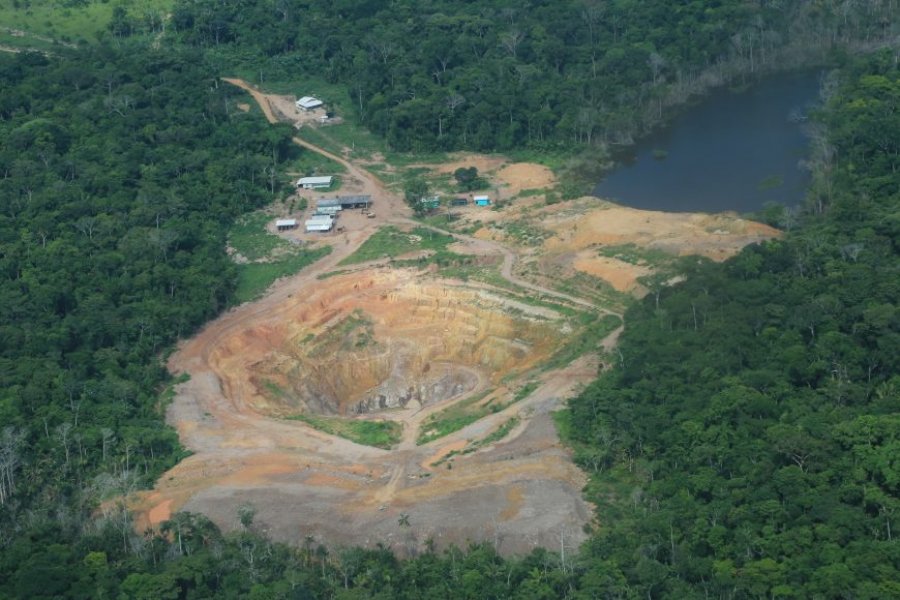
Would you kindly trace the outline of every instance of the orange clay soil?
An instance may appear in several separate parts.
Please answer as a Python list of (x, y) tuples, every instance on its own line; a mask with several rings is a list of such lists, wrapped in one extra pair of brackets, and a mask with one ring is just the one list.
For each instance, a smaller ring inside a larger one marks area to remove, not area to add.
[[(515, 301), (485, 284), (444, 281), (427, 272), (393, 269), (374, 263), (356, 266), (345, 274), (324, 278), (384, 223), (407, 229), (413, 225), (403, 202), (370, 173), (342, 158), (295, 138), (295, 142), (345, 165), (354, 190), (373, 194), (376, 219), (347, 214), (347, 233), (316, 237), (334, 251), (301, 273), (275, 283), (264, 298), (228, 311), (180, 346), (167, 363), (172, 372), (191, 376), (177, 387), (166, 417), (192, 455), (163, 475), (154, 489), (131, 498), (139, 529), (157, 525), (179, 509), (204, 513), (226, 530), (238, 527), (238, 509), (249, 502), (256, 510), (254, 527), (276, 540), (299, 545), (309, 536), (330, 546), (386, 544), (402, 554), (417, 552), (431, 539), (438, 546), (488, 540), (504, 553), (524, 552), (536, 546), (559, 548), (561, 542), (572, 547), (583, 539), (593, 511), (580, 495), (586, 479), (559, 440), (550, 413), (598, 375), (599, 358), (589, 354), (558, 370), (537, 369), (573, 331), (567, 319), (551, 310)], [(771, 236), (771, 230), (736, 218), (646, 213), (591, 200), (544, 207), (529, 201), (497, 214), (508, 221), (535, 217), (546, 232), (543, 245), (532, 252), (570, 256), (574, 268), (609, 278), (614, 286), (625, 289), (633, 282), (590, 262), (595, 245), (633, 243), (679, 253), (695, 252), (720, 257), (753, 240)], [(484, 239), (459, 234), (456, 246), (500, 264), (500, 275), (526, 295), (537, 294), (577, 308), (611, 312), (583, 299), (557, 292), (514, 273), (522, 252), (510, 240), (491, 233)], [(302, 412), (353, 419), (390, 419), (403, 424), (402, 438), (392, 451), (360, 445), (282, 417)], [(428, 417), (490, 389), (499, 408), (459, 430), (420, 446), (415, 443)], [(510, 188), (527, 189), (553, 183), (544, 167), (508, 165), (499, 159), (464, 156), (443, 169), (474, 165), (495, 172)], [(240, 80), (225, 80), (248, 90), (271, 122), (277, 120), (270, 98)], [(504, 439), (464, 453), (515, 416), (521, 422)], [(538, 385), (526, 398), (512, 403), (514, 392), (529, 380)], [(613, 348), (621, 328), (602, 342), (604, 351)], [(463, 219), (476, 220), (483, 212), (468, 210)], [(399, 525), (400, 515), (408, 515), (409, 527)]]
[[(778, 236), (778, 230), (763, 224), (745, 219), (734, 213), (707, 214), (703, 213), (671, 213), (633, 209), (592, 197), (547, 205), (535, 198), (518, 200), (500, 210), (459, 210), (460, 228), (479, 223), (483, 226), (472, 235), (477, 239), (502, 243), (508, 246), (519, 246), (520, 253), (526, 251), (541, 273), (556, 272), (559, 277), (577, 271), (604, 281), (618, 291), (641, 295), (646, 292), (637, 279), (654, 272), (654, 264), (640, 262), (636, 264), (600, 254), (603, 247), (629, 246), (661, 252), (671, 256), (701, 255), (719, 261), (729, 258), (745, 246)], [(536, 232), (528, 244), (511, 233), (510, 224)]]

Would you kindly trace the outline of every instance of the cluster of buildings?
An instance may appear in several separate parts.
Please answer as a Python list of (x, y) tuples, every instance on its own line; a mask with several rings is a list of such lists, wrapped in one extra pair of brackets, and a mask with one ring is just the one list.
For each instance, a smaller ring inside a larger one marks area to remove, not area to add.
[(314, 214), (304, 223), (306, 232), (327, 232), (333, 230), (335, 222), (341, 210), (356, 209), (368, 210), (372, 204), (371, 195), (348, 195), (331, 198), (322, 198), (317, 201)]

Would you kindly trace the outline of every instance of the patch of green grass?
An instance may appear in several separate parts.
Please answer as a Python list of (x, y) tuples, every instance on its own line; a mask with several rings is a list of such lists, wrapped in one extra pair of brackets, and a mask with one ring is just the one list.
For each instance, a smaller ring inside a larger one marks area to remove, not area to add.
[(563, 146), (555, 148), (544, 148), (540, 149), (529, 147), (524, 147), (518, 150), (514, 150), (506, 153), (513, 162), (529, 162), (543, 165), (556, 172), (562, 169), (572, 158), (577, 156), (580, 151), (573, 146)]
[(649, 248), (641, 247), (634, 244), (624, 244), (620, 245), (614, 245), (602, 246), (597, 250), (600, 256), (612, 258), (631, 264), (641, 266), (657, 266), (669, 264), (675, 260), (675, 257), (661, 250)]
[(289, 396), (285, 390), (281, 388), (278, 384), (270, 380), (265, 380), (262, 382), (264, 388), (270, 397), (279, 398), (288, 398)]
[(238, 278), (234, 298), (240, 303), (255, 299), (260, 295), (276, 280), (281, 277), (294, 274), (332, 251), (330, 247), (308, 249), (291, 243), (275, 235), (270, 234), (265, 228), (266, 224), (272, 217), (262, 212), (258, 211), (243, 216), (236, 221), (230, 230), (228, 236), (229, 244), (249, 262), (237, 265)]
[(187, 373), (181, 373), (181, 374), (173, 378), (168, 385), (166, 385), (159, 397), (159, 406), (161, 413), (172, 402), (175, 396), (175, 387), (190, 380), (190, 375)]
[(539, 387), (539, 382), (534, 380), (528, 382), (518, 390), (516, 392), (513, 398), (513, 402), (517, 402), (522, 400), (528, 397), (532, 393)]
[(270, 234), (266, 229), (266, 224), (273, 218), (262, 212), (254, 212), (238, 218), (228, 233), (229, 244), (238, 252), (248, 260), (253, 261), (268, 257), (275, 249), (287, 247), (291, 244), (277, 236)]
[(549, 191), (545, 188), (527, 188), (529, 189), (524, 189), (517, 194), (514, 198), (526, 198), (536, 196), (545, 195)]
[(417, 217), (416, 219), (424, 224), (441, 229), (452, 231), (452, 225), (459, 220), (454, 216), (448, 217), (447, 211), (441, 211)]
[(302, 414), (287, 417), (292, 420), (299, 420), (323, 432), (348, 439), (356, 443), (385, 449), (389, 449), (399, 442), (403, 428), (400, 423), (392, 421), (378, 421), (307, 415)]
[[(22, 31), (39, 36), (74, 43), (95, 41), (98, 33), (105, 32), (116, 7), (121, 6), (126, 10), (128, 17), (141, 28), (148, 18), (159, 19), (171, 11), (175, 0), (116, 0), (112, 2), (105, 0), (93, 0), (80, 4), (59, 0), (32, 0), (17, 2), (9, 0), (0, 3), (0, 21), (4, 28)], [(31, 37), (30, 42), (38, 42), (37, 38)], [(32, 47), (39, 47), (34, 43), (28, 43)]]
[[(472, 450), (476, 449), (477, 447), (486, 446), (503, 439), (519, 424), (520, 420), (519, 418), (514, 416), (507, 420), (487, 436), (475, 444), (475, 446)], [(470, 451), (467, 447), (466, 452)]]
[(475, 406), (494, 391), (490, 389), (460, 401), (455, 404), (429, 416), (423, 424), (417, 439), (417, 444), (421, 445), (442, 437), (459, 430), (478, 420), (491, 412), (485, 406)]
[(546, 362), (541, 366), (545, 370), (549, 370), (563, 367), (584, 354), (596, 352), (601, 341), (621, 325), (622, 321), (618, 316), (608, 314), (603, 316), (593, 313), (584, 313), (581, 318), (582, 326), (580, 330)]
[[(488, 390), (459, 402), (441, 411), (430, 416), (423, 424), (417, 442), (418, 446), (458, 431), (488, 415), (497, 413), (526, 398), (538, 388), (539, 382), (533, 380), (527, 383), (517, 390), (513, 397), (506, 402), (495, 402), (496, 398), (484, 404), (479, 403), (494, 391)], [(489, 436), (479, 443), (483, 444), (504, 437), (515, 424), (511, 424), (507, 431), (498, 438), (493, 438)], [(507, 423), (512, 420), (517, 418), (513, 417)]]
[(503, 439), (520, 423), (519, 417), (513, 416), (505, 421), (497, 428), (481, 440), (475, 441), (469, 444), (461, 451), (451, 451), (440, 460), (434, 463), (435, 467), (449, 461), (458, 455), (463, 455), (472, 453), (482, 447), (490, 445)]
[(330, 278), (336, 276), (345, 274), (351, 271), (348, 270), (334, 270), (336, 271), (331, 271), (317, 275), (317, 280), (322, 280)]
[(573, 275), (551, 282), (554, 289), (565, 294), (586, 299), (592, 301), (595, 305), (608, 307), (613, 310), (621, 311), (633, 301), (633, 297), (626, 293), (618, 291), (607, 282), (582, 272), (578, 272)]
[(330, 246), (310, 250), (304, 249), (297, 249), (294, 253), (270, 262), (252, 263), (238, 265), (238, 279), (234, 298), (240, 303), (249, 301), (258, 297), (276, 280), (282, 277), (294, 274), (331, 252)]
[(526, 246), (540, 246), (546, 238), (551, 235), (547, 230), (526, 221), (520, 220), (508, 222), (498, 222), (492, 225), (492, 228), (501, 230), (508, 236), (512, 238), (521, 245)]
[(449, 416), (445, 416), (440, 419), (433, 422), (429, 422), (427, 429), (417, 440), (417, 444), (421, 445), (442, 437), (454, 432), (458, 431), (475, 422), (487, 414), (487, 412), (473, 412)]
[[(297, 178), (305, 176), (314, 176), (337, 175), (346, 173), (346, 169), (343, 165), (332, 160), (316, 152), (303, 148), (297, 147), (297, 152), (278, 167), (289, 174), (293, 184)], [(336, 184), (339, 184), (340, 177), (336, 177)], [(327, 191), (334, 191), (334, 189), (324, 190)]]
[(441, 251), (455, 239), (450, 235), (439, 233), (423, 227), (418, 227), (409, 232), (403, 232), (392, 226), (388, 226), (380, 229), (362, 244), (359, 249), (350, 256), (341, 261), (338, 265), (347, 265), (370, 261), (386, 257), (393, 257), (411, 252), (424, 250)]

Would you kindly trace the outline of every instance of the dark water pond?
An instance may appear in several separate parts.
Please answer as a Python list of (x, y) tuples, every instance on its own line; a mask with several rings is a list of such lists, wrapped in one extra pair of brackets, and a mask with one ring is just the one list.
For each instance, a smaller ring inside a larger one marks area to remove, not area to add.
[(719, 90), (687, 110), (670, 125), (641, 140), (623, 156), (617, 157), (620, 165), (595, 188), (595, 195), (632, 207), (657, 210), (718, 212), (728, 210), (747, 212), (759, 210), (768, 200), (790, 205), (801, 202), (809, 174), (799, 167), (799, 163), (808, 153), (808, 143), (801, 117), (818, 96), (820, 73), (805, 73), (775, 76), (740, 92)]

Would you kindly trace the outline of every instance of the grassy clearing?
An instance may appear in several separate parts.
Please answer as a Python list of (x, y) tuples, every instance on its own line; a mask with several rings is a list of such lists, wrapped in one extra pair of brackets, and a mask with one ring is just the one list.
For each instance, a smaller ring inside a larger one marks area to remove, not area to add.
[(229, 244), (244, 257), (251, 261), (259, 260), (270, 256), (275, 250), (290, 246), (290, 244), (277, 236), (269, 234), (266, 230), (266, 225), (273, 217), (262, 212), (255, 212), (243, 216), (236, 220), (228, 235)]
[(379, 421), (363, 420), (307, 415), (296, 415), (287, 418), (301, 421), (318, 430), (350, 440), (356, 443), (385, 449), (389, 449), (399, 442), (402, 432), (402, 424), (392, 421)]
[[(320, 154), (307, 149), (298, 147), (299, 153), (278, 167), (290, 175), (293, 184), (297, 178), (304, 176), (309, 176), (340, 175), (346, 173), (346, 168), (342, 165)], [(324, 191), (335, 191), (331, 189)]]
[(445, 250), (447, 245), (453, 243), (454, 239), (451, 235), (439, 233), (429, 229), (418, 227), (409, 232), (403, 232), (392, 226), (388, 226), (380, 229), (362, 244), (357, 251), (339, 263), (341, 265), (350, 265), (388, 257), (392, 258), (410, 252), (429, 250), (437, 252)]
[[(175, 0), (116, 0), (112, 2), (105, 0), (95, 0), (79, 5), (63, 0), (35, 0), (16, 2), (12, 0), (4, 0), (0, 5), (0, 21), (4, 28), (23, 31), (27, 33), (71, 43), (95, 42), (98, 34), (106, 31), (116, 7), (123, 6), (130, 18), (140, 24), (150, 19), (158, 19), (171, 11)], [(26, 36), (22, 39), (30, 40), (29, 46), (39, 48), (37, 38)]]
[(262, 212), (254, 212), (242, 217), (235, 222), (228, 234), (229, 244), (249, 262), (237, 265), (238, 275), (235, 297), (239, 304), (259, 297), (275, 280), (281, 277), (294, 274), (330, 252), (330, 247), (309, 249), (290, 243), (266, 231), (265, 226), (272, 217)]
[(331, 252), (329, 246), (310, 250), (298, 249), (295, 253), (271, 262), (259, 263), (251, 263), (238, 265), (238, 279), (235, 294), (236, 299), (240, 304), (257, 298), (276, 280), (282, 277), (294, 274)]
[(567, 147), (556, 149), (537, 149), (526, 147), (516, 150), (511, 150), (506, 153), (513, 162), (526, 162), (540, 164), (547, 167), (553, 171), (557, 172), (564, 168), (569, 161), (580, 152), (571, 147)]

